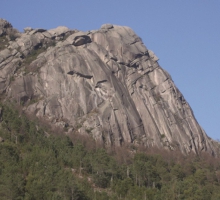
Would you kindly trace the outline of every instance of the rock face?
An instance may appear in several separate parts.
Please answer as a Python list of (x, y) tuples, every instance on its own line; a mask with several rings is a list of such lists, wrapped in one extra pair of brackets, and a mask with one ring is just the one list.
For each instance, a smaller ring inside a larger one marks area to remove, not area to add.
[[(102, 141), (107, 145), (119, 145), (125, 143), (143, 144), (147, 146), (154, 146), (175, 149), (179, 148), (184, 153), (192, 152), (197, 153), (205, 151), (215, 155), (215, 150), (212, 140), (206, 134), (197, 122), (189, 105), (174, 84), (169, 74), (159, 66), (157, 56), (145, 47), (140, 38), (128, 27), (105, 24), (99, 30), (84, 32), (76, 30), (70, 30), (66, 27), (59, 27), (52, 30), (25, 28), (23, 33), (14, 41), (10, 41), (5, 49), (0, 51), (0, 92), (6, 94), (6, 98), (15, 100), (24, 106), (25, 111), (44, 118), (55, 125), (65, 127), (69, 134), (73, 131), (82, 134), (90, 134), (97, 140)], [(4, 29), (8, 29), (0, 24), (0, 31), (8, 32)]]

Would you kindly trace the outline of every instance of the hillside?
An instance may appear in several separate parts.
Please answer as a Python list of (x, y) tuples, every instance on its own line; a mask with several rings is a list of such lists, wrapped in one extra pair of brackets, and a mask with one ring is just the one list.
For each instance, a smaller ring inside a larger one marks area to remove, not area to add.
[(101, 200), (130, 199), (169, 200), (180, 199), (189, 200), (193, 199), (202, 200), (216, 200), (220, 199), (220, 160), (205, 153), (199, 157), (194, 154), (184, 156), (181, 152), (175, 151), (172, 152), (164, 151), (154, 148), (138, 148), (129, 145), (118, 148), (103, 149), (102, 144), (97, 143), (90, 137), (83, 137), (76, 134), (70, 138), (66, 136), (62, 130), (53, 130), (36, 120), (30, 120), (17, 108), (7, 103), (1, 104), (0, 143), (0, 194), (1, 200), (16, 199), (30, 199), (34, 200), (43, 199), (59, 199), (68, 200), (72, 199), (85, 200), (94, 199)]
[(42, 28), (34, 29), (30, 27), (25, 28), (23, 33), (16, 30), (8, 21), (0, 19), (0, 200), (17, 199), (63, 199), (96, 200), (131, 199), (167, 200), (181, 199), (216, 200), (220, 199), (220, 164), (219, 155), (220, 143), (208, 137), (196, 120), (190, 107), (168, 73), (159, 65), (157, 56), (150, 50), (146, 48), (142, 41), (131, 28), (122, 26), (107, 24), (102, 25), (100, 29), (84, 32), (61, 26), (54, 29), (48, 30)]

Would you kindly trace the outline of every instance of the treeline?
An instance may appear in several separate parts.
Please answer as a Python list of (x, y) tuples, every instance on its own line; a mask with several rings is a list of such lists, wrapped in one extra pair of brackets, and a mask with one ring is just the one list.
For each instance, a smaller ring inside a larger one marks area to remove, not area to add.
[(9, 104), (1, 104), (1, 112), (0, 137), (5, 140), (0, 143), (0, 199), (24, 200), (53, 200), (77, 200), (91, 199), (104, 200), (112, 199), (151, 200), (172, 200), (176, 199), (193, 200), (216, 200), (220, 199), (220, 160), (207, 155), (198, 157), (194, 155), (184, 156), (176, 152), (171, 152), (161, 151), (154, 149), (155, 152), (145, 149), (144, 151), (138, 150), (135, 146), (107, 149), (103, 148), (88, 138), (85, 139), (77, 135), (68, 137), (60, 131), (60, 135), (47, 128), (42, 128), (39, 123), (29, 119)]

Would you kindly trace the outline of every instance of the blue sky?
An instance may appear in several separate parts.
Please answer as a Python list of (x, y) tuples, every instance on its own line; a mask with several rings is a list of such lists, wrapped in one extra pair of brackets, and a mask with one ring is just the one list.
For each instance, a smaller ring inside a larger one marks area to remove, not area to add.
[(160, 59), (159, 64), (170, 73), (175, 83), (191, 106), (194, 112), (196, 118), (208, 135), (214, 139), (220, 139), (220, 89), (220, 0), (118, 0), (61, 0), (1, 0), (1, 10), (0, 17), (5, 19), (12, 23), (13, 26), (21, 31), (28, 26), (35, 28), (43, 28), (50, 29), (61, 25), (66, 26), (72, 29), (84, 30), (90, 30), (99, 29), (102, 24), (109, 23), (129, 26), (141, 37), (147, 48), (153, 50)]

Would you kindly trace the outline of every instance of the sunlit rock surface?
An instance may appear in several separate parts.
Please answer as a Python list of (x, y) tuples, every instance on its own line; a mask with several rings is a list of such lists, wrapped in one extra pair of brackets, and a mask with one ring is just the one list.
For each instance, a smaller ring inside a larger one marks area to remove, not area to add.
[(86, 32), (71, 30), (66, 27), (59, 27), (52, 30), (25, 28), (23, 33), (17, 33), (15, 40), (10, 40), (8, 29), (12, 29), (11, 24), (4, 20), (0, 20), (0, 32), (4, 41), (5, 48), (1, 48), (0, 55), (0, 93), (6, 94), (6, 98), (14, 100), (24, 106), (24, 110), (48, 121), (56, 126), (64, 127), (68, 133), (88, 134), (107, 145), (120, 145), (124, 143), (132, 143), (171, 149), (179, 149), (184, 153), (192, 152), (197, 153), (203, 151), (215, 154), (213, 142), (206, 134), (197, 122), (189, 105), (173, 82), (169, 74), (159, 66), (157, 57), (152, 51), (147, 49), (140, 38), (128, 27), (119, 26), (108, 24), (102, 25), (100, 29)]

